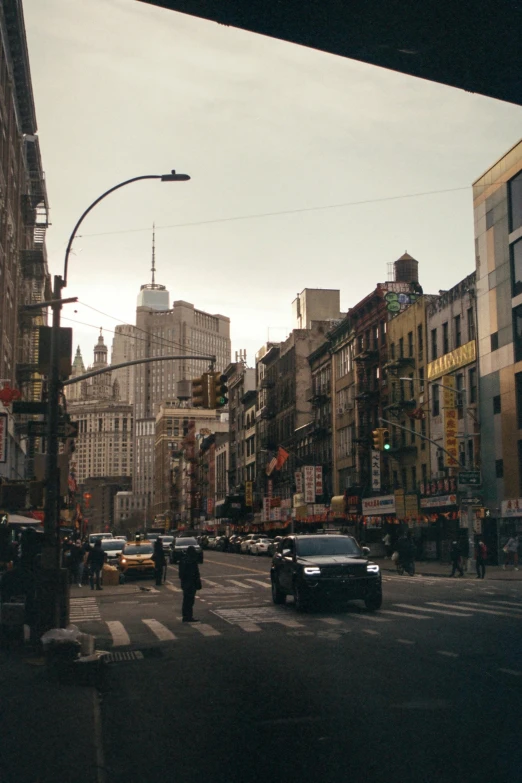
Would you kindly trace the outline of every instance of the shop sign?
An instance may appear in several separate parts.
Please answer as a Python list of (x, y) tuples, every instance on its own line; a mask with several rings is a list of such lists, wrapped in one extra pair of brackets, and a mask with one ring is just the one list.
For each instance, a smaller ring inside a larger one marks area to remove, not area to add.
[(429, 381), (433, 380), (468, 364), (473, 363), (476, 359), (476, 342), (473, 340), (438, 358), (428, 364), (427, 369), (427, 377)]
[(362, 514), (366, 516), (372, 515), (391, 514), (395, 513), (395, 495), (385, 495), (387, 496), (382, 496), (370, 498), (362, 498)]
[(297, 493), (302, 493), (303, 491), (303, 476), (301, 472), (302, 471), (296, 471), (294, 475), (295, 479), (296, 494)]
[(343, 494), (339, 496), (335, 496), (331, 498), (330, 507), (331, 512), (335, 516), (340, 516), (344, 515), (345, 511), (345, 498)]
[(281, 511), (280, 507), (270, 508), (270, 521), (280, 521), (281, 519)]
[(294, 494), (293, 499), (293, 507), (296, 508), (306, 505), (305, 502), (303, 493), (297, 493), (299, 494)]
[(371, 467), (372, 489), (377, 491), (381, 489), (381, 476), (380, 453), (378, 450), (371, 450)]
[(213, 498), (208, 498), (207, 501), (207, 514), (212, 515), (213, 512), (214, 500)]
[(322, 466), (315, 466), (315, 492), (316, 496), (321, 496), (323, 493), (323, 481)]
[(8, 426), (8, 413), (0, 413), (0, 463), (5, 463), (7, 460)]
[(267, 482), (267, 496), (270, 497), (272, 496), (273, 490), (273, 482), (270, 478)]
[(444, 411), (444, 438), (445, 458), (445, 465), (449, 467), (459, 466), (458, 455), (458, 412), (456, 408), (446, 408)]
[(315, 466), (304, 466), (304, 497), (305, 503), (314, 503), (315, 499)]
[(251, 507), (253, 504), (253, 482), (247, 481), (245, 484), (245, 505)]
[(269, 521), (270, 519), (270, 497), (266, 496), (264, 497), (263, 498), (263, 521)]
[(522, 498), (518, 498), (516, 499), (506, 500), (501, 502), (501, 517), (522, 517)]
[(417, 494), (406, 494), (404, 499), (405, 509), (405, 517), (414, 517), (418, 515), (419, 506)]
[(442, 401), (444, 409), (450, 409), (455, 408), (455, 375), (449, 375), (442, 378)]
[(326, 508), (325, 504), (314, 504), (313, 509), (313, 515), (318, 515), (325, 514), (326, 512)]
[(420, 508), (433, 508), (442, 507), (453, 506), (457, 505), (457, 496), (453, 494), (448, 495), (442, 495), (431, 497), (421, 498), (420, 503)]

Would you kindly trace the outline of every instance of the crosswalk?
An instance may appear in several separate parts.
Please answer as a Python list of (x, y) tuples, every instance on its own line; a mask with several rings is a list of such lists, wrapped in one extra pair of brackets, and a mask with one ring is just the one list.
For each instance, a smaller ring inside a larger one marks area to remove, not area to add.
[[(388, 602), (377, 612), (367, 612), (356, 606), (339, 616), (328, 616), (316, 614), (296, 614), (290, 600), (288, 606), (273, 606), (266, 594), (264, 603), (258, 605), (231, 603), (226, 589), (242, 590), (250, 596), (249, 585), (237, 580), (228, 580), (237, 584), (230, 585), (204, 580), (204, 588), (214, 593), (216, 602), (208, 604), (205, 622), (183, 624), (180, 617), (173, 617), (164, 622), (153, 616), (156, 602), (142, 604), (149, 609), (149, 616), (133, 617), (126, 626), (120, 619), (102, 619), (96, 597), (71, 599), (71, 621), (77, 625), (91, 623), (97, 624), (96, 636), (114, 648), (126, 648), (149, 639), (150, 643), (173, 643), (191, 637), (221, 637), (234, 628), (240, 633), (258, 634), (269, 629), (279, 628), (291, 635), (299, 635), (338, 638), (343, 634), (359, 631), (373, 636), (391, 634), (399, 622), (426, 625), (436, 621), (443, 622), (445, 617), (469, 622), (482, 617), (503, 620), (522, 619), (522, 601), (479, 597), (473, 601), (457, 595), (450, 600), (424, 600), (416, 604), (399, 600)], [(180, 591), (176, 586), (167, 584), (167, 590)], [(252, 578), (265, 588), (271, 585)], [(404, 644), (410, 644), (409, 639), (397, 639)], [(151, 598), (161, 591), (153, 590), (150, 594)], [(95, 628), (91, 627), (88, 632), (95, 633)]]

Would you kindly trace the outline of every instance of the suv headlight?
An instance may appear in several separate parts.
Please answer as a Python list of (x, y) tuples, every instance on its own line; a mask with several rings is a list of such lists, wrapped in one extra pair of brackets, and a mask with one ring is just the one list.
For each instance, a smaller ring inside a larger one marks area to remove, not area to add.
[(321, 571), (319, 567), (304, 567), (303, 571), (305, 575), (310, 576), (315, 576), (320, 575)]
[(376, 564), (368, 564), (367, 567), (367, 572), (374, 573), (379, 573), (380, 569), (378, 565)]

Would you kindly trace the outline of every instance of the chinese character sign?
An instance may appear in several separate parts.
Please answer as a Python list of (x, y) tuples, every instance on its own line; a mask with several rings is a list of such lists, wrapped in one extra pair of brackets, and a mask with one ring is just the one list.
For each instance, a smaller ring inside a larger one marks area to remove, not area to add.
[(456, 408), (447, 408), (444, 412), (444, 447), (447, 453), (445, 453), (445, 463), (447, 467), (454, 467), (459, 465), (458, 456), (458, 413)]
[(245, 505), (251, 507), (253, 504), (253, 484), (250, 480), (245, 483)]
[(380, 490), (381, 486), (381, 479), (380, 456), (380, 452), (377, 450), (371, 450), (371, 463), (372, 485), (372, 490)]
[(296, 493), (299, 494), (303, 492), (303, 476), (301, 472), (302, 471), (296, 471), (295, 474), (295, 479)]
[(263, 521), (269, 521), (270, 519), (270, 498), (266, 496), (263, 499)]
[(304, 495), (305, 503), (315, 503), (315, 466), (304, 466)]
[(317, 497), (323, 494), (323, 481), (322, 466), (315, 466), (315, 493)]
[(455, 407), (455, 392), (453, 391), (455, 388), (455, 375), (448, 375), (443, 377), (442, 382), (442, 400), (444, 409), (450, 409)]

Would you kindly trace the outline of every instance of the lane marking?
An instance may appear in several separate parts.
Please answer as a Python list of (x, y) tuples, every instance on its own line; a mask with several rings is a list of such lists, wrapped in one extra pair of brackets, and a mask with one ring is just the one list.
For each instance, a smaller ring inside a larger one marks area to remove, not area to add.
[(221, 635), (221, 633), (211, 626), (207, 624), (203, 623), (188, 623), (192, 627), (204, 636), (208, 637)]
[(161, 641), (169, 641), (176, 640), (176, 636), (168, 628), (158, 621), (154, 619), (142, 619), (142, 622), (149, 627), (156, 637)]
[(426, 620), (427, 619), (433, 619), (432, 617), (427, 615), (415, 614), (407, 612), (402, 612), (390, 610), (380, 610), (380, 613), (390, 615), (410, 618)]
[(447, 657), (454, 658), (458, 658), (459, 656), (460, 655), (449, 651), (438, 650), (437, 653), (440, 655)]
[(401, 644), (414, 645), (415, 643), (415, 642), (411, 640), (403, 639), (399, 639), (399, 638), (395, 640)]
[(122, 623), (119, 621), (107, 621), (107, 625), (110, 633), (113, 640), (113, 646), (126, 646), (131, 644), (130, 638)]
[(218, 587), (222, 587), (222, 585), (218, 583), (208, 579), (205, 577), (203, 577), (202, 580), (205, 586)]
[(229, 579), (228, 581), (235, 585), (240, 587), (244, 589), (253, 589), (253, 587), (233, 579)]
[(271, 585), (266, 583), (267, 582), (262, 582), (259, 580), (254, 579), (250, 578), (246, 578), (246, 581), (250, 582), (268, 589), (272, 588), (271, 587)]
[(412, 610), (416, 612), (420, 612), (425, 611), (432, 613), (451, 616), (458, 617), (472, 617), (472, 614), (465, 614), (461, 611), (457, 612), (453, 611), (449, 611), (438, 609), (434, 609), (424, 606), (421, 608), (413, 605), (407, 604), (398, 603), (393, 605), (398, 607)]
[(519, 601), (494, 600), (493, 600), (489, 599), (488, 604), (496, 605), (500, 605), (509, 607), (518, 608), (522, 610), (522, 603)]
[(365, 633), (371, 635), (379, 635), (381, 634), (377, 631), (372, 629), (363, 629), (363, 633)]
[(463, 610), (470, 610), (474, 612), (490, 615), (501, 617), (521, 617), (522, 613), (518, 613), (505, 611), (501, 611), (500, 608), (492, 609), (494, 608), (485, 608), (484, 609), (482, 605), (478, 605), (470, 602), (461, 601), (457, 603), (462, 604)]
[(522, 671), (520, 671), (504, 668), (499, 668), (498, 671), (504, 673), (508, 674), (513, 676), (520, 677), (522, 676)]

